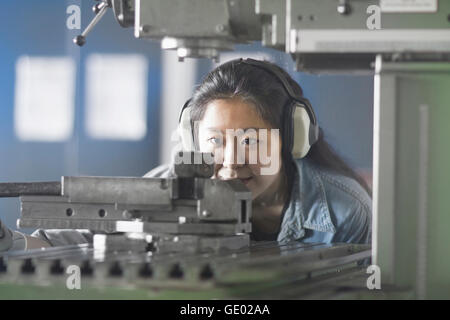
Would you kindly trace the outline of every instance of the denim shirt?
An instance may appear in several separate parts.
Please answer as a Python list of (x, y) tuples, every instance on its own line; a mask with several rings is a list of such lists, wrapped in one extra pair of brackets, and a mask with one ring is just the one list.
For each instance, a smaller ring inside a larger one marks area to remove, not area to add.
[(339, 242), (371, 244), (372, 201), (366, 191), (353, 179), (320, 168), (307, 159), (295, 160), (297, 171), (294, 179), (290, 201), (284, 214), (277, 240), (282, 244), (294, 240), (299, 240), (306, 243), (335, 243)]

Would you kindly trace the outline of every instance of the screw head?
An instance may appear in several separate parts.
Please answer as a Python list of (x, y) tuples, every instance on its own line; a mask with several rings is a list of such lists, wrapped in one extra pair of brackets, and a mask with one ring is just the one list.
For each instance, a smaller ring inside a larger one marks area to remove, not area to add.
[(92, 11), (96, 14), (98, 14), (99, 13), (101, 9), (100, 6), (102, 6), (102, 3), (99, 3), (97, 4), (92, 7)]
[(149, 33), (151, 29), (151, 26), (149, 25), (143, 25), (140, 27), (140, 31), (144, 33)]
[(211, 212), (207, 210), (203, 210), (202, 212), (202, 216), (205, 217), (210, 217), (211, 216)]
[(222, 25), (224, 24), (219, 24), (217, 25), (216, 26), (216, 32), (221, 33), (225, 31), (226, 30), (226, 26)]
[(122, 214), (123, 218), (126, 219), (131, 219), (132, 217), (131, 211), (130, 213), (128, 210), (124, 210)]
[(344, 2), (345, 3), (340, 3), (337, 7), (337, 12), (343, 15), (345, 15), (350, 14), (351, 10), (351, 6), (348, 3)]

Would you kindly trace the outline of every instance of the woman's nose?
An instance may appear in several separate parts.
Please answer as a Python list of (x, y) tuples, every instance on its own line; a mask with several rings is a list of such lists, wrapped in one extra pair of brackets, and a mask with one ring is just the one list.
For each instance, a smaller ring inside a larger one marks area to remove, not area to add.
[(245, 154), (243, 155), (239, 151), (235, 142), (235, 141), (230, 140), (232, 141), (226, 141), (228, 142), (224, 145), (223, 156), (223, 166), (231, 169), (236, 168), (242, 166), (245, 162)]

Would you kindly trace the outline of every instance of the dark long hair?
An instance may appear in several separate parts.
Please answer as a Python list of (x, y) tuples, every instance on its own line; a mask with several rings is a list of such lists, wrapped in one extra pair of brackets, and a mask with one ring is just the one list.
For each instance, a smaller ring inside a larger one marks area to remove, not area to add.
[[(280, 81), (272, 74), (262, 68), (236, 61), (223, 64), (207, 74), (203, 81), (196, 89), (190, 103), (192, 107), (191, 116), (192, 125), (203, 118), (207, 105), (212, 101), (218, 99), (224, 99), (239, 98), (246, 102), (250, 102), (255, 108), (258, 114), (274, 128), (280, 128), (282, 142), (289, 141), (284, 137), (283, 122), (284, 108), (289, 100), (289, 96)], [(342, 160), (325, 140), (323, 130), (320, 128), (319, 139), (311, 148), (305, 158), (309, 159), (315, 164), (323, 168), (354, 179), (371, 195), (371, 191), (363, 178)], [(295, 169), (291, 151), (286, 143), (282, 143), (282, 160), (285, 173), (288, 179), (288, 185), (290, 190)], [(293, 80), (287, 72), (272, 62), (264, 62), (278, 69), (288, 81), (295, 93), (303, 96), (303, 91), (299, 84)]]

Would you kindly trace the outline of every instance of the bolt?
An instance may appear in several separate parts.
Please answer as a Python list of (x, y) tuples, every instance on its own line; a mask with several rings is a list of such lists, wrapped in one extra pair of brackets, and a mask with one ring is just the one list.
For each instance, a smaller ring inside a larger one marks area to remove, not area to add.
[(345, 1), (340, 1), (340, 2), (337, 7), (337, 12), (343, 15), (345, 15), (350, 14), (351, 10), (351, 6)]
[(100, 7), (101, 3), (99, 4), (97, 4), (92, 7), (92, 12), (93, 10), (94, 14), (98, 14), (98, 12), (99, 12), (101, 8)]
[(225, 31), (226, 30), (226, 26), (225, 26), (222, 24), (218, 24), (216, 27), (216, 31), (219, 33), (221, 33)]
[(160, 189), (165, 190), (168, 188), (168, 184), (167, 180), (163, 179), (162, 181), (161, 179)]
[(71, 216), (73, 215), (73, 209), (69, 208), (66, 210), (66, 215), (70, 217)]
[(144, 25), (140, 27), (140, 31), (143, 33), (149, 33), (151, 29), (151, 26), (149, 25)]
[(210, 217), (211, 215), (211, 213), (207, 210), (203, 210), (202, 212), (202, 216), (205, 217)]
[(122, 214), (124, 219), (130, 219), (132, 218), (132, 214), (127, 210), (124, 210)]

